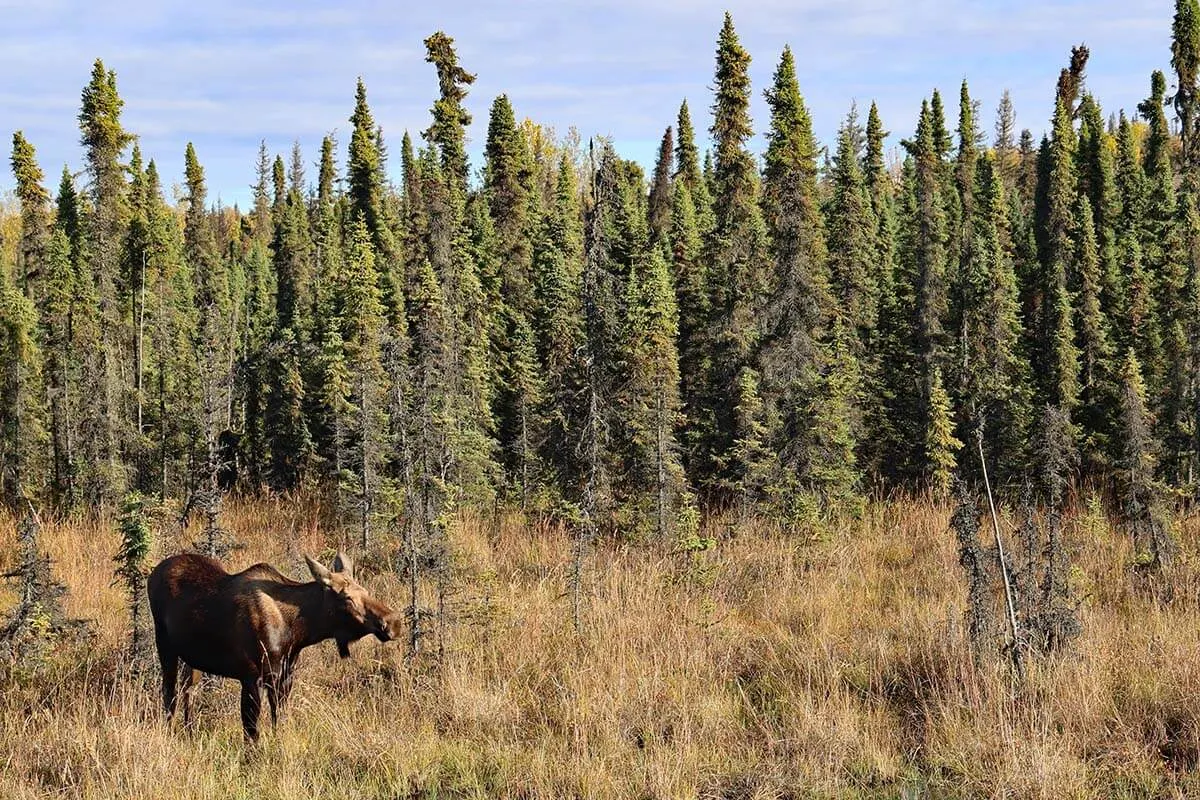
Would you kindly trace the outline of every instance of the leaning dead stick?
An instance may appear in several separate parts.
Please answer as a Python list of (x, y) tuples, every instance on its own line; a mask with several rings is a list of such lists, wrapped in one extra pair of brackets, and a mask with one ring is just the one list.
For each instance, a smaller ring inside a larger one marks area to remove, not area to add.
[(1011, 644), (1012, 659), (1018, 676), (1023, 676), (1023, 671), (1020, 655), (1018, 631), (1013, 591), (1007, 566), (997, 513), (990, 484), (983, 447), (983, 432), (982, 425), (977, 429), (977, 444), (994, 536), (999, 567), (1003, 581)]

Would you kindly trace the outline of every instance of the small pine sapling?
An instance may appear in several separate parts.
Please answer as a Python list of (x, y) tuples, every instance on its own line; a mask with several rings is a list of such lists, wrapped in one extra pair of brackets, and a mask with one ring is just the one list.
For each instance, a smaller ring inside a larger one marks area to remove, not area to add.
[(150, 658), (150, 640), (145, 588), (147, 572), (147, 560), (153, 545), (152, 531), (147, 515), (147, 499), (134, 490), (124, 496), (117, 522), (117, 528), (121, 538), (119, 548), (114, 558), (117, 565), (114, 574), (114, 585), (122, 585), (127, 593), (130, 615), (129, 665), (137, 672), (148, 663)]

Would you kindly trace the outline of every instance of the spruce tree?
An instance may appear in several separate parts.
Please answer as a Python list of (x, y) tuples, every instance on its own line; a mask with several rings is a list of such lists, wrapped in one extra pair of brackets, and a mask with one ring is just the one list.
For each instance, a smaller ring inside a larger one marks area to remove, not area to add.
[(1124, 300), (1123, 275), (1118, 263), (1117, 236), (1121, 207), (1116, 181), (1115, 147), (1112, 138), (1106, 131), (1099, 106), (1090, 94), (1085, 94), (1080, 104), (1080, 129), (1077, 159), (1081, 193), (1087, 197), (1092, 207), (1100, 268), (1101, 293), (1100, 302), (1102, 312), (1111, 318), (1119, 316)]
[(157, 474), (153, 484), (162, 498), (191, 486), (194, 444), (201, 435), (200, 376), (196, 347), (199, 312), (195, 303), (196, 285), (190, 262), (184, 255), (184, 247), (175, 217), (162, 199), (160, 182), (154, 160), (146, 167), (146, 186), (155, 256), (149, 265), (153, 271), (153, 295), (156, 312), (148, 328), (149, 354), (146, 379), (147, 434), (156, 452), (154, 470)]
[[(263, 424), (270, 461), (267, 470), (267, 479), (271, 487), (281, 491), (299, 486), (306, 474), (315, 450), (306, 409), (306, 390), (301, 363), (301, 344), (291, 328), (278, 331), (266, 360), (267, 390)], [(333, 456), (334, 448), (343, 447), (341, 436), (345, 423), (340, 420), (336, 423), (326, 417), (325, 424), (334, 432), (323, 448), (323, 453), (335, 470), (338, 460)], [(323, 349), (321, 378), (332, 386), (336, 385), (335, 369), (326, 359), (330, 357), (330, 350)], [(328, 348), (333, 333), (327, 333), (323, 346)]]
[(1176, 0), (1172, 31), (1172, 65), (1177, 77), (1176, 92), (1171, 99), (1178, 118), (1186, 183), (1192, 191), (1200, 188), (1196, 183), (1197, 159), (1196, 145), (1197, 126), (1200, 121), (1200, 82), (1200, 3), (1195, 0)]
[(832, 196), (827, 215), (829, 265), (835, 297), (848, 324), (859, 340), (855, 349), (861, 358), (870, 345), (879, 317), (879, 288), (877, 282), (875, 221), (860, 166), (859, 155), (854, 148), (852, 132), (857, 120), (853, 109), (839, 132), (837, 153), (834, 159)]
[(675, 155), (676, 170), (672, 177), (675, 184), (682, 182), (689, 192), (697, 218), (698, 229), (702, 235), (706, 235), (713, 225), (712, 210), (712, 197), (703, 171), (698, 149), (695, 140), (695, 132), (686, 100), (681, 103), (677, 118)]
[(314, 250), (312, 275), (313, 287), (311, 294), (312, 305), (308, 312), (313, 319), (313, 329), (318, 332), (323, 326), (320, 310), (327, 298), (340, 266), (340, 256), (342, 242), (340, 220), (343, 198), (335, 193), (337, 170), (334, 158), (334, 140), (327, 135), (322, 142), (317, 193), (312, 235)]
[(1085, 195), (1080, 198), (1077, 214), (1077, 248), (1074, 269), (1079, 281), (1076, 318), (1077, 343), (1080, 361), (1080, 389), (1079, 428), (1081, 454), (1087, 467), (1095, 471), (1104, 464), (1110, 430), (1110, 422), (1115, 411), (1113, 378), (1114, 370), (1109, 321), (1102, 308), (1102, 271), (1091, 203)]
[(579, 472), (575, 456), (575, 438), (579, 430), (576, 399), (582, 387), (577, 354), (583, 339), (580, 301), (582, 261), (578, 197), (574, 173), (565, 153), (560, 160), (553, 208), (544, 215), (539, 235), (534, 247), (535, 296), (536, 300), (533, 323), (537, 344), (537, 358), (542, 367), (543, 383), (543, 407), (537, 411), (546, 424), (541, 460), (554, 478), (552, 485), (560, 488), (571, 483)]
[[(699, 435), (696, 469), (705, 485), (716, 486), (746, 472), (743, 465), (737, 465), (734, 451), (735, 419), (727, 399), (736, 391), (760, 341), (759, 323), (770, 266), (766, 229), (760, 209), (757, 171), (746, 141), (753, 135), (749, 114), (750, 86), (748, 71), (750, 56), (739, 43), (731, 16), (727, 13), (718, 41), (713, 125), (711, 131), (716, 154), (714, 168), (714, 227), (705, 244), (713, 334), (711, 370), (706, 378), (705, 396), (697, 412), (708, 428)], [(785, 147), (795, 130), (779, 129), (780, 147)], [(792, 99), (780, 97), (780, 114), (786, 113), (781, 105)], [(787, 262), (780, 267), (781, 273), (793, 265)], [(807, 332), (796, 329), (797, 336)], [(797, 127), (791, 118), (787, 124)]]
[(1131, 349), (1127, 354), (1121, 376), (1122, 389), (1120, 407), (1117, 466), (1119, 471), (1118, 496), (1121, 503), (1123, 518), (1132, 535), (1139, 566), (1159, 568), (1167, 564), (1173, 556), (1175, 545), (1163, 504), (1162, 489), (1155, 475), (1160, 446), (1153, 434), (1154, 420), (1147, 403), (1146, 388), (1136, 355)]
[(890, 179), (885, 161), (884, 142), (889, 133), (884, 130), (876, 102), (872, 102), (868, 115), (866, 130), (866, 144), (863, 156), (862, 171), (867, 192), (871, 200), (872, 210), (877, 220), (883, 216), (883, 205), (885, 200), (890, 199)]
[(525, 140), (516, 125), (514, 112), (507, 96), (501, 95), (493, 102), (485, 149), (484, 190), (487, 197), (496, 234), (500, 304), (492, 309), (493, 335), (492, 352), (501, 355), (495, 366), (496, 386), (492, 393), (499, 449), (509, 484), (523, 503), (534, 487), (525, 480), (540, 471), (533, 464), (541, 435), (534, 414), (539, 402), (535, 395), (540, 392), (528, 378), (536, 376), (537, 368), (523, 359), (513, 360), (514, 355), (529, 355), (531, 327), (528, 315), (533, 306), (531, 230), (535, 218), (530, 159)]
[(313, 249), (307, 207), (303, 195), (296, 186), (288, 188), (277, 211), (272, 246), (276, 288), (275, 293), (275, 317), (280, 329), (292, 329), (303, 342), (309, 332), (310, 318), (309, 313), (314, 301)]
[(387, 272), (397, 257), (397, 248), (391, 227), (385, 199), (383, 172), (384, 156), (381, 149), (380, 133), (368, 104), (365, 85), (360, 77), (357, 83), (354, 111), (349, 120), (353, 127), (349, 148), (349, 158), (347, 168), (348, 198), (348, 218), (351, 224), (361, 215), (371, 235), (371, 241)]
[(665, 241), (668, 233), (673, 195), (671, 181), (674, 153), (673, 130), (668, 126), (663, 136), (655, 165), (648, 201), (648, 222), (651, 245), (657, 245)]
[(44, 479), (47, 473), (45, 461), (47, 439), (45, 427), (44, 388), (42, 382), (42, 354), (38, 344), (38, 321), (36, 308), (24, 292), (11, 281), (4, 270), (0, 269), (0, 405), (5, 411), (0, 424), (0, 498), (14, 507), (42, 496)]
[[(827, 344), (822, 349), (821, 371), (815, 391), (808, 402), (807, 416), (812, 422), (805, 475), (804, 493), (811, 496), (820, 510), (830, 515), (859, 512), (863, 501), (859, 492), (861, 477), (857, 454), (862, 429), (861, 412), (862, 377), (859, 360), (856, 354), (856, 335), (842, 317), (836, 316)], [(790, 515), (793, 519), (807, 516), (806, 499), (802, 494), (799, 508), (793, 507)]]
[(341, 313), (341, 336), (343, 347), (345, 385), (348, 390), (346, 399), (352, 419), (348, 421), (350, 463), (346, 465), (353, 478), (361, 547), (365, 550), (371, 545), (373, 520), (379, 512), (379, 496), (385, 453), (382, 437), (388, 427), (385, 402), (388, 390), (382, 363), (385, 318), (374, 251), (366, 221), (360, 217), (351, 228), (344, 265), (337, 288)]
[(1016, 116), (1009, 90), (1005, 88), (997, 109), (993, 145), (996, 171), (1004, 183), (1006, 192), (1011, 194), (1015, 185), (1017, 171), (1019, 167), (1019, 156), (1016, 139), (1017, 135)]
[[(972, 246), (961, 276), (964, 304), (962, 351), (960, 355), (962, 369), (960, 438), (967, 439), (983, 429), (989, 464), (993, 464), (1000, 480), (1017, 477), (1024, 466), (1031, 419), (1028, 366), (1023, 354), (1020, 340), (1022, 329), (1017, 282), (1013, 264), (1004, 181), (993, 154), (981, 155), (976, 172)], [(973, 461), (967, 460), (968, 472), (975, 473)]]
[[(275, 283), (268, 247), (256, 237), (250, 240), (247, 251), (242, 256), (247, 285), (241, 314), (246, 321), (238, 351), (239, 363), (236, 372), (236, 393), (239, 398), (242, 412), (242, 443), (241, 454), (246, 470), (244, 482), (254, 489), (264, 485), (268, 451), (264, 426), (266, 358), (274, 333), (276, 314)], [(313, 308), (307, 312), (314, 321), (320, 319)], [(313, 337), (320, 342), (320, 332)]]
[(77, 329), (72, 325), (73, 306), (76, 300), (74, 267), (71, 262), (70, 243), (62, 227), (55, 225), (45, 251), (44, 290), (38, 306), (43, 352), (51, 456), (50, 502), (60, 508), (71, 505), (75, 499), (75, 448), (79, 390), (78, 375), (80, 354), (76, 350)]
[(67, 237), (70, 247), (70, 256), (77, 269), (82, 270), (89, 266), (85, 263), (87, 252), (84, 225), (85, 203), (75, 188), (73, 175), (65, 164), (61, 174), (57, 195), (55, 199), (55, 224), (62, 229)]
[(544, 444), (544, 421), (541, 416), (544, 391), (538, 361), (534, 330), (525, 314), (508, 310), (504, 324), (506, 348), (500, 396), (501, 424), (499, 430), (504, 458), (515, 499), (523, 510), (536, 506), (538, 497), (544, 489), (544, 477), (540, 454)]
[[(949, 308), (949, 295), (947, 283), (947, 217), (944, 198), (948, 173), (939, 142), (945, 124), (939, 122), (930, 102), (924, 101), (915, 140), (903, 142), (909, 154), (905, 169), (903, 253), (896, 289), (896, 306), (909, 321), (895, 332), (896, 350), (890, 357), (891, 384), (898, 388), (892, 392), (890, 415), (896, 427), (897, 449), (894, 467), (912, 479), (924, 475), (927, 431), (934, 425), (933, 380), (935, 373), (940, 377), (949, 357), (949, 342), (945, 329)], [(911, 388), (914, 376), (919, 389), (914, 393)]]
[(948, 496), (956, 465), (956, 454), (964, 444), (954, 436), (953, 413), (949, 397), (943, 385), (940, 369), (935, 368), (931, 380), (929, 399), (928, 420), (924, 436), (925, 478), (926, 486), (936, 498), (942, 499)]
[(48, 192), (42, 185), (44, 175), (37, 162), (34, 147), (24, 137), (21, 131), (13, 133), (13, 145), (11, 163), (21, 215), (21, 231), (15, 277), (18, 286), (31, 300), (41, 295), (40, 289), (44, 280), (45, 252), (51, 232), (49, 211), (50, 199)]
[[(794, 60), (790, 48), (785, 48), (776, 72), (773, 87), (765, 93), (772, 115), (765, 162), (762, 203), (775, 263), (765, 334), (771, 343), (783, 343), (791, 358), (811, 359), (813, 343), (804, 339), (819, 334), (830, 313), (831, 303), (827, 257), (817, 187), (816, 145), (810, 118), (797, 84)], [(789, 368), (801, 374), (811, 366), (800, 363)], [(865, 276), (860, 276), (854, 281), (865, 283)]]
[(1143, 144), (1143, 160), (1147, 190), (1142, 244), (1147, 266), (1153, 273), (1169, 283), (1162, 288), (1169, 291), (1176, 291), (1182, 287), (1168, 273), (1181, 262), (1179, 255), (1180, 245), (1177, 224), (1177, 198), (1171, 156), (1171, 135), (1164, 111), (1166, 81), (1162, 72), (1156, 71), (1152, 77), (1151, 96), (1139, 105), (1139, 110), (1147, 121), (1149, 129)]
[(927, 392), (934, 371), (939, 370), (945, 361), (947, 344), (944, 325), (948, 309), (948, 295), (946, 283), (946, 238), (947, 224), (943, 194), (941, 150), (939, 124), (930, 104), (925, 103), (922, 109), (915, 141), (906, 144), (912, 157), (913, 175), (911, 200), (913, 213), (909, 220), (908, 249), (909, 270), (914, 280), (916, 307), (915, 349), (923, 368)]
[(746, 520), (757, 510), (765, 506), (770, 496), (770, 481), (774, 471), (772, 463), (774, 459), (769, 442), (771, 423), (761, 397), (758, 373), (747, 366), (739, 374), (732, 399), (733, 411), (733, 441), (730, 460), (733, 468), (729, 475), (728, 484), (734, 505), (741, 519)]
[(1164, 111), (1166, 84), (1165, 75), (1156, 71), (1152, 77), (1151, 96), (1138, 107), (1150, 127), (1144, 143), (1144, 161), (1148, 190), (1142, 240), (1144, 265), (1153, 286), (1157, 316), (1155, 322), (1162, 345), (1161, 362), (1142, 362), (1159, 425), (1159, 436), (1164, 445), (1161, 461), (1167, 477), (1178, 482), (1186, 473), (1184, 451), (1189, 438), (1189, 406), (1187, 380), (1188, 352), (1185, 292), (1187, 275), (1171, 152), (1171, 135)]
[(450, 576), (450, 546), (447, 527), (454, 500), (454, 487), (445, 480), (451, 466), (450, 412), (452, 407), (443, 372), (449, 357), (447, 346), (451, 323), (441, 292), (440, 282), (426, 259), (412, 269), (407, 291), (411, 353), (408, 425), (404, 435), (409, 456), (406, 468), (411, 486), (411, 499), (406, 510), (420, 536), (410, 541), (411, 569), (417, 569), (412, 563), (429, 564), (438, 588), (438, 628), (444, 633), (444, 602)]
[(1072, 414), (1079, 400), (1079, 368), (1072, 309), (1072, 285), (1077, 283), (1076, 276), (1068, 275), (1075, 247), (1072, 235), (1074, 225), (1077, 190), (1074, 155), (1076, 143), (1069, 110), (1060, 97), (1055, 113), (1053, 134), (1047, 150), (1045, 188), (1045, 215), (1041, 240), (1042, 285), (1041, 328), (1036, 363), (1037, 372), (1041, 380), (1042, 399)]
[(704, 432), (711, 429), (711, 411), (704, 413), (705, 379), (711, 368), (711, 331), (709, 327), (710, 301), (706, 266), (702, 256), (703, 247), (697, 212), (688, 186), (683, 180), (675, 180), (673, 192), (670, 239), (672, 270), (677, 297), (679, 320), (678, 350), (680, 369), (680, 392), (684, 406), (687, 410), (681, 435), (684, 449), (684, 462), (690, 476), (695, 480), (697, 473), (695, 448), (703, 443)]
[(84, 499), (84, 494), (93, 484), (93, 465), (89, 460), (93, 440), (85, 434), (83, 427), (94, 420), (95, 409), (81, 382), (89, 367), (94, 363), (99, 347), (99, 304), (88, 261), (82, 209), (83, 201), (77, 193), (70, 172), (64, 167), (56, 202), (56, 230), (62, 234), (61, 249), (51, 257), (52, 282), (47, 285), (41, 311), (44, 320), (56, 334), (47, 363), (52, 366), (51, 385), (57, 392), (54, 399), (59, 401), (57, 423), (54, 432), (59, 446), (61, 498), (67, 506)]
[(114, 559), (117, 565), (114, 574), (115, 581), (123, 583), (127, 594), (130, 614), (130, 637), (128, 655), (135, 669), (143, 667), (149, 662), (151, 633), (146, 606), (146, 577), (149, 570), (147, 561), (153, 542), (152, 532), (146, 513), (146, 498), (136, 491), (123, 496), (117, 526), (121, 539), (118, 551)]
[(637, 506), (647, 512), (644, 517), (653, 520), (655, 533), (662, 538), (672, 533), (686, 489), (677, 438), (682, 415), (679, 387), (679, 361), (676, 346), (678, 335), (678, 317), (675, 295), (666, 259), (659, 248), (652, 248), (627, 287), (627, 306), (626, 333), (629, 376), (621, 396), (622, 412), (630, 439), (629, 477), (641, 498), (634, 499)]
[(1127, 278), (1127, 301), (1120, 328), (1123, 334), (1122, 343), (1125, 347), (1134, 349), (1138, 359), (1140, 372), (1142, 362), (1157, 363), (1161, 362), (1162, 344), (1159, 328), (1156, 324), (1157, 312), (1157, 302), (1153, 291), (1152, 278), (1146, 270), (1141, 247), (1135, 234), (1125, 234), (1119, 243), (1120, 258), (1125, 267)]
[(1121, 208), (1117, 229), (1118, 238), (1128, 234), (1140, 237), (1147, 204), (1148, 189), (1145, 171), (1139, 158), (1133, 125), (1121, 111), (1117, 132), (1116, 181)]
[[(765, 170), (763, 202), (775, 260), (775, 274), (766, 316), (766, 335), (761, 356), (762, 385), (768, 416), (776, 427), (770, 431), (772, 448), (779, 452), (776, 486), (791, 518), (805, 518), (827, 501), (841, 507), (855, 488), (854, 450), (857, 422), (858, 346), (839, 353), (860, 336), (861, 326), (872, 327), (874, 311), (867, 267), (841, 260), (847, 284), (858, 284), (845, 298), (847, 302), (834, 311), (816, 177), (816, 147), (809, 116), (798, 89), (791, 50), (785, 49), (772, 89), (766, 94), (772, 115)], [(845, 169), (857, 171), (856, 126), (852, 120), (843, 130)], [(866, 202), (857, 185), (852, 190), (861, 204)], [(865, 260), (866, 242), (856, 255)], [(865, 224), (865, 208), (860, 211), (859, 224)]]
[(443, 176), (450, 185), (451, 191), (465, 199), (467, 189), (468, 167), (466, 148), (466, 128), (472, 120), (463, 104), (468, 88), (476, 78), (459, 65), (453, 39), (439, 30), (425, 40), (426, 61), (435, 65), (438, 75), (440, 95), (432, 110), (433, 124), (424, 134), (425, 138), (438, 146)]
[(448, 330), (446, 378), (454, 425), (450, 444), (455, 467), (453, 477), (459, 500), (488, 501), (494, 481), (491, 407), (496, 373), (490, 361), (489, 312), (467, 221), (467, 161), (465, 151), (466, 127), (472, 120), (463, 103), (474, 77), (459, 66), (452, 39), (438, 32), (426, 40), (427, 60), (436, 66), (441, 93), (432, 110), (433, 124), (423, 135), (440, 156), (436, 180), (425, 180), (423, 201), (428, 223), (427, 256), (440, 281), (450, 325)]
[(1090, 50), (1084, 45), (1072, 47), (1069, 64), (1061, 70), (1057, 86), (1057, 101), (1061, 103), (1067, 115), (1073, 119), (1076, 115), (1076, 104), (1085, 81), (1085, 69), (1090, 56)]
[(957, 233), (957, 252), (956, 271), (972, 257), (974, 204), (976, 185), (975, 177), (978, 155), (980, 135), (976, 120), (976, 104), (970, 96), (967, 83), (964, 79), (960, 91), (960, 107), (957, 133), (958, 143), (954, 167), (954, 178), (958, 199), (959, 227)]
[(530, 267), (530, 252), (527, 227), (530, 204), (530, 175), (529, 158), (524, 139), (516, 125), (514, 112), (507, 95), (499, 95), (494, 102), (490, 114), (485, 151), (484, 185), (499, 243), (503, 293), (506, 304), (522, 311), (528, 308), (531, 292)]
[(219, 476), (224, 466), (220, 443), (221, 432), (228, 429), (232, 386), (229, 371), (231, 341), (228, 335), (232, 314), (232, 301), (228, 274), (217, 248), (206, 203), (207, 192), (204, 174), (192, 144), (188, 143), (185, 153), (185, 171), (188, 203), (184, 223), (184, 257), (195, 279), (195, 300), (198, 316), (194, 346), (200, 392), (198, 431), (195, 456), (199, 466), (194, 481), (191, 500), (205, 515), (205, 547), (209, 556), (216, 557), (221, 553), (222, 546), (218, 521), (222, 494), (219, 483)]
[(585, 218), (584, 267), (581, 284), (581, 300), (584, 339), (580, 352), (579, 371), (582, 387), (578, 416), (580, 472), (568, 490), (581, 513), (580, 542), (585, 543), (610, 519), (615, 507), (614, 473), (619, 465), (616, 400), (620, 385), (624, 341), (622, 320), (628, 265), (622, 259), (622, 248), (623, 185), (620, 160), (609, 143), (603, 142), (593, 182), (594, 203)]
[(1188, 399), (1189, 412), (1184, 416), (1184, 430), (1191, 435), (1188, 441), (1172, 442), (1172, 446), (1184, 455), (1184, 462), (1190, 471), (1187, 482), (1195, 481), (1195, 462), (1200, 455), (1200, 416), (1196, 409), (1196, 399), (1200, 394), (1200, 289), (1200, 213), (1197, 195), (1192, 192), (1184, 192), (1181, 203), (1181, 223), (1184, 240), (1184, 255), (1187, 272), (1186, 287), (1184, 293), (1184, 330), (1188, 346), (1189, 360), (1184, 379), (1182, 396)]
[(1032, 133), (1027, 129), (1023, 129), (1018, 142), (1018, 155), (1016, 175), (1016, 197), (1019, 201), (1020, 207), (1026, 211), (1026, 215), (1031, 217), (1038, 183), (1038, 164), (1039, 150), (1035, 143)]
[(876, 327), (866, 358), (862, 362), (864, 404), (863, 408), (864, 430), (860, 461), (863, 467), (878, 474), (885, 471), (885, 464), (895, 465), (899, 460), (897, 429), (889, 409), (895, 409), (897, 396), (910, 393), (905, 384), (908, 373), (899, 357), (909, 343), (908, 309), (904, 308), (896, 287), (897, 222), (894, 185), (884, 160), (884, 142), (887, 136), (878, 112), (877, 105), (873, 102), (868, 113), (865, 150), (863, 158), (863, 176), (871, 212), (872, 273), (878, 296)]
[(98, 347), (88, 353), (87, 371), (96, 386), (94, 402), (85, 407), (88, 418), (82, 429), (86, 433), (81, 443), (89, 469), (85, 491), (91, 501), (114, 501), (128, 481), (120, 456), (129, 428), (127, 372), (121, 369), (127, 343), (133, 340), (121, 316), (122, 297), (129, 289), (121, 284), (120, 264), (127, 218), (127, 191), (121, 157), (132, 138), (121, 126), (120, 115), (124, 104), (117, 91), (116, 76), (98, 60), (94, 63), (91, 80), (83, 91), (79, 120), (90, 185), (91, 210), (86, 219), (85, 232), (90, 276), (98, 303)]
[(252, 188), (253, 207), (252, 214), (253, 234), (257, 240), (265, 244), (271, 241), (273, 234), (271, 227), (271, 196), (269, 191), (272, 174), (272, 164), (265, 140), (261, 140), (256, 165), (256, 181)]
[(143, 166), (140, 148), (135, 143), (131, 154), (130, 171), (131, 175), (130, 190), (131, 217), (126, 237), (126, 247), (124, 272), (129, 277), (130, 293), (129, 301), (130, 325), (133, 332), (133, 373), (135, 412), (134, 456), (138, 466), (135, 484), (142, 488), (146, 487), (144, 423), (145, 399), (144, 375), (145, 371), (145, 337), (147, 309), (147, 273), (154, 248), (152, 229), (155, 198), (150, 195), (147, 178)]

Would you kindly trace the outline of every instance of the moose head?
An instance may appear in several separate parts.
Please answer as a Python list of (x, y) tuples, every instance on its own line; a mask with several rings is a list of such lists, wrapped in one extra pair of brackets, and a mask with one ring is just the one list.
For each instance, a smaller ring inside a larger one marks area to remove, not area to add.
[(402, 624), (401, 615), (383, 602), (372, 597), (369, 593), (355, 578), (351, 559), (342, 552), (338, 552), (329, 569), (307, 555), (305, 559), (313, 578), (323, 585), (326, 591), (326, 605), (329, 615), (327, 623), (337, 644), (339, 655), (344, 658), (349, 656), (349, 644), (372, 633), (383, 643), (399, 636)]

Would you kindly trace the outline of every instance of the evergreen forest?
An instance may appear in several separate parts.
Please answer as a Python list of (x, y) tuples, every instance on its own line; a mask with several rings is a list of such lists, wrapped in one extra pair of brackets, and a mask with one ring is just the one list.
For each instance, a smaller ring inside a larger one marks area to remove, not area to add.
[[(556, 580), (545, 600), (591, 648), (572, 656), (567, 633), (509, 633), (518, 659), (553, 647), (564, 685), (618, 640), (674, 642), (662, 660), (682, 675), (679, 692), (738, 690), (726, 724), (681, 709), (672, 730), (705, 731), (731, 765), (670, 738), (655, 720), (580, 721), (578, 707), (534, 709), (547, 687), (529, 682), (518, 721), (560, 715), (475, 761), (424, 728), (426, 766), (371, 778), (408, 796), (634, 796), (568, 770), (571, 744), (545, 772), (522, 747), (571, 727), (638, 737), (638, 751), (685, 753), (639, 796), (792, 797), (779, 787), (810, 780), (818, 796), (887, 796), (898, 787), (968, 787), (961, 796), (1162, 796), (1200, 763), (1200, 720), (1186, 696), (1195, 645), (1153, 632), (1197, 612), (1192, 506), (1200, 493), (1200, 1), (1176, 0), (1169, 48), (1136, 109), (1107, 108), (1088, 90), (1086, 45), (1065, 51), (1055, 93), (1021, 130), (1007, 92), (993, 113), (974, 100), (967, 82), (923, 99), (915, 131), (892, 133), (875, 105), (848, 108), (834, 142), (817, 142), (793, 51), (782, 50), (768, 86), (751, 86), (747, 53), (728, 13), (717, 35), (710, 107), (663, 109), (664, 134), (653, 166), (621, 158), (608, 138), (560, 134), (523, 116), (504, 94), (491, 102), (481, 164), (469, 161), (467, 97), (476, 78), (441, 31), (423, 41), (436, 87), (426, 128), (383, 138), (363, 82), (347, 88), (348, 142), (326, 136), (318, 152), (269, 153), (246, 165), (251, 207), (213, 204), (200, 151), (184, 141), (185, 175), (163, 175), (123, 121), (118, 76), (98, 59), (82, 90), (77, 121), (85, 160), (49, 177), (22, 131), (11, 134), (15, 194), (0, 207), (0, 485), (7, 575), (59, 597), (44, 550), (66, 584), (95, 531), (116, 528), (124, 543), (96, 545), (105, 581), (116, 551), (138, 651), (139, 605), (152, 536), (178, 528), (178, 544), (238, 562), (241, 548), (295, 561), (298, 546), (345, 546), (409, 605), (409, 660), (422, 651), (465, 681), (468, 641), (492, 653), (497, 596), (514, 619), (543, 583), (507, 596), (497, 573)], [(673, 624), (653, 634), (631, 629), (622, 574)], [(829, 723), (834, 771), (802, 732)], [(1055, 717), (1047, 697), (1073, 697), (1073, 717)], [(813, 637), (804, 653), (771, 644), (775, 637)], [(1112, 702), (1091, 707), (1079, 700), (1094, 681)], [(446, 712), (471, 736), (506, 736)], [(769, 119), (750, 120), (753, 93), (766, 97)], [(458, 777), (484, 794), (439, 794)], [(944, 757), (939, 747), (1005, 741)], [(829, 610), (863, 608), (858, 625)], [(512, 566), (545, 556), (544, 573)], [(518, 791), (525, 770), (547, 782)], [(404, 705), (415, 726), (429, 711)], [(1118, 641), (1145, 657), (1125, 660)]]
[(601, 535), (671, 536), (709, 510), (764, 514), (799, 527), (861, 509), (864, 497), (895, 491), (948, 493), (954, 475), (979, 473), (978, 440), (998, 486), (1020, 483), (1034, 468), (1047, 425), (1062, 424), (1075, 485), (1196, 495), (1200, 402), (1200, 212), (1197, 207), (1200, 34), (1193, 3), (1179, 2), (1168, 74), (1155, 72), (1137, 109), (1105, 111), (1086, 86), (1087, 47), (1074, 47), (1060, 76), (1044, 136), (1018, 129), (1007, 95), (989, 126), (964, 80), (952, 107), (936, 89), (922, 104), (917, 128), (889, 158), (885, 120), (852, 107), (829, 148), (816, 142), (789, 48), (763, 91), (770, 108), (765, 153), (751, 153), (749, 58), (728, 15), (717, 39), (709, 151), (700, 153), (691, 109), (681, 104), (649, 174), (602, 139), (561, 138), (519, 115), (503, 94), (492, 102), (481, 169), (467, 163), (465, 99), (474, 79), (442, 32), (424, 41), (440, 90), (427, 127), (399, 140), (401, 186), (386, 177), (394, 154), (376, 124), (361, 80), (355, 94), (346, 162), (330, 137), (317, 154), (259, 155), (250, 210), (210, 206), (201, 156), (187, 143), (183, 199), (169, 205), (155, 163), (122, 125), (117, 76), (97, 59), (78, 114), (85, 169), (48, 184), (32, 142), (14, 132), (11, 163), (18, 190), (4, 233), (1, 469), (3, 498), (55, 509), (112, 507), (129, 489), (213, 510), (225, 493), (327, 491), (366, 545), (375, 530), (434, 525), (455, 509), (505, 507), (558, 516)]

